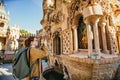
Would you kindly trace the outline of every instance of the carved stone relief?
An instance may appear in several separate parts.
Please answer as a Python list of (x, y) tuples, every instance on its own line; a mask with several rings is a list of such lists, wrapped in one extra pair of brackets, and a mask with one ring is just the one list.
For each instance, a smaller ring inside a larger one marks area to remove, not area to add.
[(51, 22), (60, 23), (64, 21), (64, 19), (65, 15), (60, 11), (57, 12), (53, 14), (51, 14), (50, 19), (51, 17)]

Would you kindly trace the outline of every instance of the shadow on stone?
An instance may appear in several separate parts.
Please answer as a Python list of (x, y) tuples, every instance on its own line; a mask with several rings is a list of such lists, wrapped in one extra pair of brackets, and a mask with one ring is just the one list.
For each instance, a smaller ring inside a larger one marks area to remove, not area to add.
[(13, 76), (11, 75), (1, 75), (0, 78), (0, 80), (15, 80)]
[(113, 80), (120, 80), (120, 66), (119, 64), (117, 71)]
[(64, 75), (59, 73), (55, 71), (53, 70), (55, 69), (49, 69), (49, 71), (47, 70), (43, 72), (43, 77), (47, 80), (66, 80), (62, 78), (65, 76)]

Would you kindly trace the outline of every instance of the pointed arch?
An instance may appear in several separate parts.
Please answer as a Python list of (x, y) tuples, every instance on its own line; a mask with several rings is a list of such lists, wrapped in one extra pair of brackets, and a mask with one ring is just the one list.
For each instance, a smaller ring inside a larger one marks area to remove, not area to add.
[(87, 35), (86, 24), (84, 23), (83, 16), (80, 16), (78, 22), (77, 28), (78, 40), (78, 49), (87, 49), (88, 47)]
[(54, 31), (53, 44), (53, 53), (56, 55), (60, 55), (61, 53), (61, 41), (60, 34), (57, 30), (55, 33)]

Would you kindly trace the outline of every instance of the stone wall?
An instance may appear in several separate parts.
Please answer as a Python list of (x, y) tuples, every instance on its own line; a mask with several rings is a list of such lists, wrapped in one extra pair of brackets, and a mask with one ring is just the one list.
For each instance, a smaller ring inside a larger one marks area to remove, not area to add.
[(63, 66), (66, 66), (69, 73), (70, 80), (113, 80), (111, 79), (115, 78), (115, 74), (116, 75), (120, 62), (119, 64), (120, 58), (120, 57), (116, 58), (111, 58), (105, 59), (95, 60), (87, 58), (79, 59), (81, 58), (74, 58), (66, 56), (62, 56)]
[[(62, 70), (65, 78), (67, 79), (65, 80), (111, 80), (115, 77), (118, 67), (120, 63), (120, 57), (113, 58), (103, 58), (104, 56), (97, 60), (89, 58), (89, 56), (90, 58), (92, 53), (96, 53), (99, 55), (105, 54), (107, 57), (117, 54), (120, 47), (119, 42), (118, 44), (117, 42), (117, 38), (120, 43), (119, 37), (118, 34), (116, 39), (116, 26), (119, 26), (115, 24), (117, 15), (115, 17), (115, 14), (120, 12), (119, 7), (120, 9), (120, 7), (115, 0), (116, 3), (113, 3), (113, 0), (81, 0), (83, 1), (77, 0), (57, 0), (53, 1), (54, 5), (50, 6), (45, 1), (49, 1), (48, 0), (44, 0), (43, 6), (43, 10), (44, 14), (43, 19), (41, 22), (45, 31), (50, 32), (45, 35), (49, 35), (49, 33), (52, 35), (57, 31), (59, 32), (60, 36), (60, 42), (61, 44), (59, 48), (61, 50), (61, 54), (58, 55), (54, 54), (53, 49), (54, 51), (56, 46), (53, 45), (54, 41), (53, 35), (52, 37), (51, 35), (50, 37), (51, 43), (48, 42), (49, 45), (52, 45), (50, 54), (49, 58), (49, 62), (51, 66)], [(88, 48), (85, 53), (84, 50), (79, 51), (78, 46), (79, 43), (78, 38), (78, 33), (80, 33), (81, 32), (77, 32), (78, 28), (78, 26), (82, 26), (79, 23), (80, 17), (83, 17), (83, 21), (86, 25), (87, 31)], [(81, 54), (78, 58), (74, 57), (70, 57), (71, 54)], [(80, 57), (82, 56), (81, 55), (85, 55), (87, 54), (87, 58)], [(99, 37), (103, 37), (101, 38), (101, 43), (99, 42)], [(101, 49), (99, 44), (103, 44), (102, 45), (103, 49), (102, 48)], [(98, 26), (101, 30), (101, 32), (99, 32)], [(101, 7), (101, 9), (97, 9)], [(60, 3), (62, 4), (57, 4)], [(118, 47), (119, 44), (119, 49)]]
[(114, 79), (118, 69), (120, 63), (119, 62), (120, 58), (116, 58), (118, 59), (114, 58), (112, 59), (108, 59), (98, 60), (97, 62), (97, 59), (93, 65), (93, 71), (92, 76), (92, 80), (113, 80)]

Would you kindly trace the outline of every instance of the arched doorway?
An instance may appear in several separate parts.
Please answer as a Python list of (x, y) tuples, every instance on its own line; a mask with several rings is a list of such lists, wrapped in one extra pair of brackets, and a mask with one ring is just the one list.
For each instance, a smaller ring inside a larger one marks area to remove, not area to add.
[(81, 16), (79, 19), (77, 31), (78, 37), (78, 49), (88, 49), (87, 35), (86, 25), (83, 21), (83, 17)]
[(58, 67), (59, 67), (59, 65), (56, 59), (55, 62), (55, 66)]
[(53, 48), (54, 54), (59, 55), (61, 54), (61, 43), (60, 36), (59, 32), (55, 32), (54, 34), (53, 43)]

